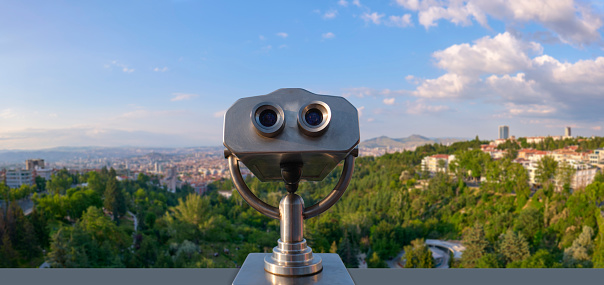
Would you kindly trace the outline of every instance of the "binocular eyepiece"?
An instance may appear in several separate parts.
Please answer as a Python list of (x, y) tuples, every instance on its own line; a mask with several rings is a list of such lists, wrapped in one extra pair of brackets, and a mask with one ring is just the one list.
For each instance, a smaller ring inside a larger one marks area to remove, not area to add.
[[(297, 117), (297, 123), (299, 130), (307, 136), (316, 137), (321, 135), (328, 129), (331, 118), (331, 111), (329, 105), (321, 101), (313, 101), (300, 108)], [(284, 129), (285, 123), (285, 115), (282, 108), (278, 104), (269, 102), (263, 102), (256, 105), (251, 112), (251, 119), (258, 133), (263, 136), (271, 138), (276, 136)]]
[(225, 115), (224, 132), (224, 145), (229, 153), (234, 155), (250, 169), (261, 181), (282, 180), (280, 166), (284, 164), (295, 164), (302, 165), (302, 179), (314, 181), (322, 180), (341, 161), (357, 147), (360, 138), (357, 109), (345, 99), (341, 97), (315, 94), (300, 88), (283, 88), (266, 95), (250, 97), (240, 99), (228, 109)]

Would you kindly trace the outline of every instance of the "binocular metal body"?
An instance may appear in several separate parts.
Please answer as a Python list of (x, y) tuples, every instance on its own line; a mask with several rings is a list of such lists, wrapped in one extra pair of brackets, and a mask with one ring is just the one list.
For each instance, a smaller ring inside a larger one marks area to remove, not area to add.
[[(251, 170), (250, 171), (261, 181), (282, 180), (281, 165), (287, 163), (295, 163), (303, 165), (301, 179), (312, 181), (320, 181), (359, 144), (358, 110), (342, 97), (319, 95), (298, 88), (278, 89), (267, 95), (239, 99), (225, 114), (224, 125), (224, 146)], [(273, 113), (277, 118), (273, 119)]]
[[(331, 285), (335, 279), (340, 285), (353, 283), (340, 259), (328, 254), (314, 254), (303, 237), (303, 221), (323, 213), (337, 202), (346, 190), (351, 178), (360, 137), (357, 109), (344, 98), (335, 96), (319, 95), (297, 88), (278, 89), (267, 95), (243, 98), (234, 103), (225, 113), (223, 143), (225, 147), (225, 156), (229, 161), (229, 167), (234, 184), (242, 198), (252, 207), (267, 216), (280, 220), (280, 229), (281, 237), (271, 255), (249, 254), (233, 284), (249, 284), (249, 276), (257, 276), (257, 266), (262, 262), (265, 271), (271, 276), (259, 284), (307, 284), (319, 284), (321, 280)], [(260, 181), (283, 180), (288, 193), (282, 199), (278, 207), (272, 206), (257, 198), (247, 186), (240, 172), (239, 162), (243, 162)], [(344, 159), (344, 164), (341, 176), (333, 191), (322, 200), (309, 207), (305, 206), (302, 197), (295, 194), (300, 180), (315, 181), (322, 180)], [(331, 273), (325, 276), (318, 274), (324, 267), (323, 258), (329, 261), (326, 268), (331, 268)]]

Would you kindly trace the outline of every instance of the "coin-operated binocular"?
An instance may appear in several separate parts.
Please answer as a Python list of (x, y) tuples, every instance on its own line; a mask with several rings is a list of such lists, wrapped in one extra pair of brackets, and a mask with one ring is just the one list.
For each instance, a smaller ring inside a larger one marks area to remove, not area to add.
[[(351, 179), (355, 158), (358, 154), (357, 146), (360, 139), (357, 109), (344, 98), (335, 96), (319, 95), (297, 88), (278, 89), (267, 95), (239, 99), (227, 111), (224, 118), (224, 138), (225, 153), (233, 181), (242, 198), (252, 207), (266, 216), (280, 220), (280, 238), (272, 254), (249, 254), (233, 284), (267, 284), (300, 282), (305, 283), (345, 284), (353, 282), (337, 254), (314, 254), (303, 237), (303, 220), (317, 216), (333, 206), (344, 193)], [(305, 207), (303, 199), (295, 193), (301, 180), (314, 181), (322, 180), (344, 159), (343, 172), (333, 191), (321, 201), (309, 207)], [(246, 185), (240, 171), (239, 162), (243, 163), (261, 182), (283, 180), (288, 193), (281, 200), (278, 208), (264, 202), (255, 196)]]

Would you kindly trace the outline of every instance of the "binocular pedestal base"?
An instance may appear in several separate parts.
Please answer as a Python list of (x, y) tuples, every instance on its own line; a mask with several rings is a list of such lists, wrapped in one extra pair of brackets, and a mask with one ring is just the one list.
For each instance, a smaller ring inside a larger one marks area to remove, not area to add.
[(265, 257), (265, 265), (264, 269), (268, 272), (276, 275), (287, 276), (299, 276), (316, 274), (322, 270), (322, 259), (316, 254), (313, 255), (312, 249), (308, 247), (305, 238), (300, 242), (288, 243), (279, 239), (278, 242), (279, 245), (273, 249), (273, 254)]
[(277, 275), (265, 271), (265, 259), (272, 259), (273, 253), (250, 253), (246, 259), (233, 282), (233, 285), (260, 285), (291, 284), (309, 285), (322, 284), (338, 284), (355, 285), (345, 266), (339, 256), (340, 255), (329, 253), (314, 253), (315, 258), (320, 258), (323, 269), (321, 272), (311, 275), (290, 277)]

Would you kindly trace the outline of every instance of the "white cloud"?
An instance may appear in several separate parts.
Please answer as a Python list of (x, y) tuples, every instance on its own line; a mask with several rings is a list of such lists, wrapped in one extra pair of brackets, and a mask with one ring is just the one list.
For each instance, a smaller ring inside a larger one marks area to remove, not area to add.
[(167, 67), (159, 68), (161, 67), (156, 67), (152, 70), (155, 72), (164, 72), (168, 71), (168, 68)]
[(0, 111), (0, 118), (4, 119), (8, 119), (16, 117), (16, 113), (11, 109), (4, 109)]
[(387, 105), (394, 105), (395, 101), (395, 98), (385, 98), (384, 100), (383, 98), (383, 103)]
[(371, 13), (365, 12), (361, 15), (361, 19), (363, 19), (366, 23), (371, 22), (374, 24), (378, 25), (381, 24), (381, 18), (382, 18), (386, 15), (382, 14), (379, 14), (376, 12)]
[(214, 117), (217, 118), (223, 118), (226, 113), (227, 110), (220, 110), (222, 111), (218, 111), (213, 114)]
[(426, 98), (456, 98), (462, 96), (463, 92), (468, 84), (472, 82), (475, 79), (453, 73), (447, 73), (435, 79), (427, 79), (422, 82), (412, 94), (419, 97)]
[(114, 118), (118, 120), (123, 119), (129, 119), (127, 120), (136, 119), (151, 118), (155, 118), (163, 116), (170, 116), (182, 114), (184, 112), (181, 110), (152, 110), (142, 109), (138, 109), (132, 111), (126, 112)]
[(259, 39), (261, 40), (265, 40), (266, 39), (265, 36), (261, 35), (259, 35)]
[(112, 69), (112, 67), (116, 67), (123, 71), (125, 73), (131, 73), (135, 71), (135, 69), (131, 68), (127, 65), (119, 62), (115, 60), (114, 60), (109, 64), (105, 64), (104, 67), (108, 69)]
[(421, 101), (418, 101), (414, 102), (407, 102), (407, 113), (411, 114), (415, 114), (438, 113), (444, 112), (450, 110), (450, 107), (445, 105), (428, 105)]
[(413, 26), (413, 24), (411, 20), (411, 14), (406, 14), (402, 16), (389, 16), (388, 19), (385, 24), (389, 26), (400, 27), (406, 27)]
[(365, 108), (365, 106), (360, 106), (362, 107), (357, 108), (359, 118), (361, 118), (363, 114), (363, 112)]
[(335, 37), (335, 34), (331, 33), (333, 32), (328, 32), (323, 34), (322, 33), (322, 38), (325, 39), (331, 39)]
[(354, 5), (358, 7), (361, 7), (362, 6), (360, 2), (360, 0), (353, 0), (352, 3)]
[(429, 0), (396, 0), (399, 5), (411, 11), (417, 11), (420, 24), (427, 29), (437, 25), (437, 21), (443, 19), (459, 25), (472, 25), (472, 18), (483, 26), (488, 27), (487, 15), (497, 19), (520, 23), (527, 23), (536, 22), (556, 33), (563, 42), (581, 45), (599, 42), (601, 38), (599, 30), (603, 24), (601, 16), (596, 15), (583, 2), (571, 0), (561, 0), (557, 1), (545, 0), (470, 0), (466, 1), (454, 0), (439, 1)]
[(288, 36), (288, 34), (284, 32), (280, 32), (276, 34), (278, 36), (283, 38), (287, 38)]
[[(421, 99), (448, 99), (481, 101), (486, 104), (492, 104), (496, 107), (504, 106), (501, 113), (495, 116), (508, 118), (517, 117), (548, 117), (563, 120), (577, 120), (599, 122), (604, 121), (604, 112), (600, 109), (604, 104), (604, 56), (572, 62), (562, 62), (549, 55), (541, 55), (543, 50), (540, 44), (519, 40), (507, 32), (493, 37), (484, 37), (471, 44), (463, 44), (455, 45), (433, 54), (437, 66), (445, 70), (445, 74), (433, 79), (418, 79), (414, 77), (407, 77), (408, 80), (416, 80), (419, 84), (411, 94)], [(412, 109), (426, 110), (422, 106), (416, 106)], [(538, 55), (531, 58), (531, 54)]]
[(338, 3), (338, 5), (345, 7), (347, 7), (349, 3), (345, 0), (339, 0)]
[(507, 111), (512, 115), (534, 114), (541, 115), (545, 115), (553, 113), (556, 111), (556, 108), (546, 105), (533, 104), (527, 105), (519, 105), (512, 103), (507, 103), (506, 106)]
[(541, 53), (543, 48), (537, 43), (532, 42), (528, 43), (516, 38), (509, 33), (505, 32), (494, 37), (484, 37), (475, 41), (474, 46), (466, 43), (452, 46), (444, 50), (435, 52), (432, 56), (438, 61), (437, 66), (451, 72), (466, 75), (470, 74), (475, 75), (488, 73), (503, 74), (512, 72), (529, 67), (532, 62), (528, 56), (528, 52)]
[(198, 97), (199, 96), (198, 94), (182, 93), (173, 93), (172, 95), (173, 97), (169, 100), (172, 101), (180, 101), (187, 100)]
[(327, 11), (323, 16), (324, 19), (332, 19), (336, 17), (338, 13), (338, 11), (336, 10), (329, 10), (331, 11)]

